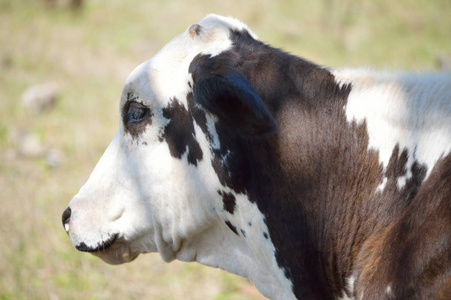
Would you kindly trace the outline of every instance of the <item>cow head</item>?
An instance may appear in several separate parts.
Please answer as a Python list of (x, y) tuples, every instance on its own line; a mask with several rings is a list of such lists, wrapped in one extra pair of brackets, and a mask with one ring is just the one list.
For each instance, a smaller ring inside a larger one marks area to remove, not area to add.
[[(245, 157), (240, 157), (238, 140), (244, 138), (261, 138), (276, 132), (275, 122), (252, 85), (238, 67), (240, 58), (233, 48), (232, 32), (243, 33), (247, 39), (256, 39), (255, 35), (243, 24), (234, 19), (210, 15), (172, 40), (153, 57), (136, 68), (127, 79), (121, 96), (119, 129), (86, 183), (72, 200), (63, 215), (63, 223), (73, 245), (79, 250), (93, 253), (109, 263), (118, 264), (131, 261), (141, 253), (158, 252), (165, 261), (176, 259), (200, 262), (207, 265), (217, 266), (244, 276), (251, 276), (250, 271), (263, 277), (264, 271), (277, 266), (264, 218), (255, 204), (248, 200), (245, 184), (249, 173)], [(253, 262), (256, 250), (260, 257), (257, 263)], [(229, 51), (228, 59), (218, 56)]]

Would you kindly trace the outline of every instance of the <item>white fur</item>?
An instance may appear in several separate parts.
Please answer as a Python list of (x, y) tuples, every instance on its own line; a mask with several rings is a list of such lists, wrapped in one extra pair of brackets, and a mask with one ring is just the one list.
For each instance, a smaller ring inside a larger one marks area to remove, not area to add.
[(381, 192), (385, 189), (386, 184), (388, 180), (387, 176), (386, 178), (385, 176), (382, 181), (378, 186), (376, 189), (376, 191)]
[[(215, 127), (215, 118), (207, 114), (207, 125), (211, 140), (204, 134), (199, 126), (195, 124), (195, 137), (203, 152), (203, 158), (195, 165), (189, 164), (186, 150), (181, 159), (172, 157), (167, 143), (159, 139), (164, 128), (170, 121), (163, 116), (163, 109), (175, 98), (187, 108), (186, 96), (191, 91), (192, 79), (187, 67), (198, 53), (216, 55), (232, 47), (228, 32), (229, 28), (241, 29), (248, 27), (234, 19), (210, 15), (199, 23), (202, 27), (201, 35), (192, 37), (188, 30), (176, 37), (148, 61), (140, 65), (131, 73), (124, 86), (120, 106), (121, 111), (130, 96), (152, 109), (152, 124), (137, 138), (133, 138), (120, 123), (118, 132), (95, 168), (87, 182), (70, 203), (72, 214), (68, 231), (74, 247), (84, 242), (88, 247), (94, 247), (112, 235), (118, 234), (119, 238), (110, 249), (95, 254), (110, 263), (123, 263), (134, 259), (139, 253), (158, 252), (166, 262), (176, 259), (199, 262), (206, 265), (218, 267), (243, 276), (249, 277), (263, 294), (273, 299), (294, 299), (292, 285), (278, 265), (275, 258), (275, 248), (270, 239), (265, 239), (262, 233), (269, 233), (264, 218), (255, 203), (251, 203), (246, 194), (238, 194), (221, 184), (211, 164), (214, 149), (219, 149), (220, 143)], [(236, 208), (233, 215), (224, 210), (222, 197), (218, 194), (218, 190), (232, 193), (236, 199)], [(238, 229), (239, 237), (226, 226), (225, 221), (229, 221)], [(245, 231), (246, 237), (242, 236), (241, 229)]]
[(342, 292), (342, 296), (336, 299), (339, 300), (354, 300), (354, 297), (350, 297), (349, 294), (350, 292), (351, 296), (354, 292), (354, 288), (355, 278), (355, 277), (353, 276), (346, 278), (347, 290), (348, 291), (343, 290)]
[[(404, 73), (373, 72), (366, 70), (345, 70), (333, 71), (337, 81), (341, 84), (351, 84), (352, 88), (345, 110), (348, 122), (355, 121), (359, 123), (366, 122), (369, 138), (369, 148), (379, 151), (379, 160), (385, 169), (392, 154), (394, 148), (398, 143), (400, 147), (400, 154), (406, 147), (409, 155), (406, 167), (407, 171), (406, 175), (399, 178), (397, 182), (398, 188), (402, 188), (412, 175), (410, 168), (415, 160), (427, 166), (427, 177), (438, 160), (451, 152), (451, 74), (431, 74), (423, 75)], [(377, 190), (383, 189), (385, 185), (383, 181)]]
[(220, 144), (219, 137), (216, 131), (215, 126), (215, 125), (217, 121), (217, 117), (213, 115), (209, 114), (208, 113), (206, 117), (207, 121), (207, 126), (210, 136), (212, 140), (211, 143), (211, 147), (214, 149), (220, 149)]
[(392, 289), (390, 285), (388, 285), (386, 289), (386, 294), (388, 295), (392, 295)]

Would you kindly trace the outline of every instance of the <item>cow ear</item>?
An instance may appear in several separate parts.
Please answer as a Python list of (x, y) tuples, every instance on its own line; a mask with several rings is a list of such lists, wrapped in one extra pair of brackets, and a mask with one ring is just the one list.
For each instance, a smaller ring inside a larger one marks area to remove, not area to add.
[(276, 123), (252, 85), (243, 74), (235, 70), (228, 69), (221, 72), (216, 72), (201, 79), (194, 86), (194, 97), (196, 102), (200, 104), (206, 109), (217, 116), (228, 125), (240, 134), (250, 136), (259, 136), (271, 134), (277, 131), (277, 127)]

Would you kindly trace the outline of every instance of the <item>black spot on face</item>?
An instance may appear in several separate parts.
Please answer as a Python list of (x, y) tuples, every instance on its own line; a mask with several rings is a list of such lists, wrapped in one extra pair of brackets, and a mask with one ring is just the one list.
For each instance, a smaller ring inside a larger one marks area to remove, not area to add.
[(127, 101), (136, 101), (140, 98), (138, 96), (132, 93), (127, 93)]
[(265, 231), (265, 233), (263, 233), (264, 238), (267, 239), (268, 239), (268, 235)]
[(230, 229), (231, 230), (237, 235), (238, 235), (238, 233), (236, 227), (232, 225), (230, 221), (225, 221), (225, 223)]
[(166, 141), (168, 144), (170, 152), (172, 156), (180, 159), (187, 150), (188, 154), (187, 158), (189, 163), (195, 165), (201, 160), (202, 160), (203, 154), (199, 144), (195, 138), (194, 123), (193, 125), (194, 120), (191, 114), (178, 100), (174, 98), (167, 107), (163, 108), (163, 116), (169, 120), (169, 124), (164, 128), (164, 131), (160, 137), (160, 141)]
[(223, 206), (224, 210), (225, 210), (231, 214), (233, 214), (235, 210), (236, 206), (236, 199), (234, 195), (230, 193), (227, 193), (223, 191), (218, 191), (218, 194), (222, 196), (223, 200)]
[(240, 229), (241, 232), (244, 237), (246, 237), (246, 232), (242, 229)]

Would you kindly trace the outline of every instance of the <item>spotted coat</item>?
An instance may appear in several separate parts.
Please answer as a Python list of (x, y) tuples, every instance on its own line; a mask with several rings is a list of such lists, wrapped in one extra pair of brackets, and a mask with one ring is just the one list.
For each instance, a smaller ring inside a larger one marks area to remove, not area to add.
[(210, 15), (172, 40), (153, 57), (131, 73), (124, 86), (120, 103), (121, 118), (118, 132), (86, 183), (72, 200), (63, 215), (63, 223), (73, 245), (79, 250), (93, 253), (109, 263), (116, 264), (132, 261), (141, 253), (159, 252), (164, 261), (196, 261), (250, 278), (265, 296), (275, 299), (451, 299), (451, 76), (447, 74), (393, 74), (359, 70), (330, 70), (262, 43), (246, 25), (234, 19)]

